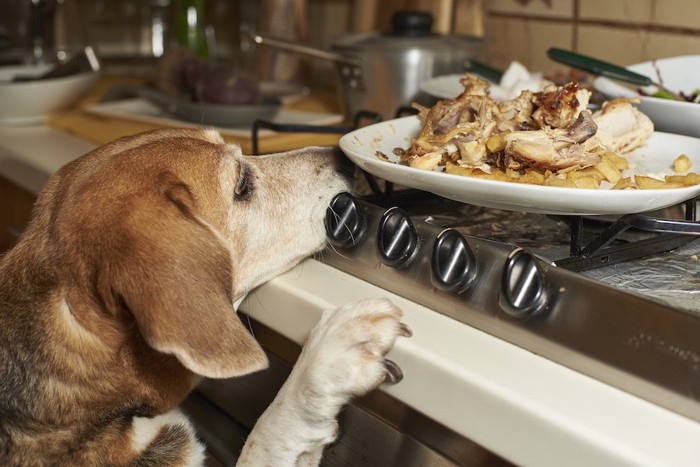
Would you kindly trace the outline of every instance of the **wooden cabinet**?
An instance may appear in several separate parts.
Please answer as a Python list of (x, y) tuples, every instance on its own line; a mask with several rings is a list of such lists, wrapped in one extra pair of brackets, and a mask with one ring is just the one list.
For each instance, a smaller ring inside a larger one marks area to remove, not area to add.
[(0, 176), (0, 254), (13, 246), (17, 239), (17, 235), (25, 228), (31, 216), (32, 206), (37, 196), (18, 186), (5, 178)]

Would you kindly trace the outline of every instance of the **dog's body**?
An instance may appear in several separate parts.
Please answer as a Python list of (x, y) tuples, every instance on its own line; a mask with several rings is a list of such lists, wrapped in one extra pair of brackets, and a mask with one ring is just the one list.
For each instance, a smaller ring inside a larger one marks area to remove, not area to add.
[[(245, 158), (237, 147), (226, 145), (216, 132), (200, 130), (163, 130), (121, 139), (100, 148), (63, 167), (50, 180), (37, 201), (32, 221), (16, 246), (0, 259), (0, 465), (201, 465), (204, 449), (197, 443), (192, 428), (176, 407), (202, 377), (233, 377), (266, 368), (267, 357), (236, 316), (233, 305), (251, 290), (319, 249), (324, 244), (323, 216), (330, 197), (348, 187), (329, 152), (316, 148), (283, 155)], [(398, 370), (383, 358), (399, 335), (408, 335), (398, 310), (386, 301), (373, 300), (323, 315), (285, 386), (251, 433), (239, 463), (250, 465), (317, 465), (323, 447), (334, 438), (336, 413), (351, 397), (371, 390)]]

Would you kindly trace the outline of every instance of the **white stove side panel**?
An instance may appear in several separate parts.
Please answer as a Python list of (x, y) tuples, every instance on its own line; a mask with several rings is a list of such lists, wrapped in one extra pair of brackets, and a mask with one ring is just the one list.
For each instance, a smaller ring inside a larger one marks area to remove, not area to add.
[(323, 310), (370, 297), (387, 296), (404, 309), (406, 322), (415, 334), (411, 339), (400, 338), (389, 357), (402, 367), (405, 378), (400, 384), (382, 389), (417, 410), (518, 465), (556, 466), (627, 465), (695, 465), (700, 455), (700, 424), (465, 325), (314, 260), (309, 260), (253, 292), (241, 306), (242, 310), (272, 329), (301, 344)]

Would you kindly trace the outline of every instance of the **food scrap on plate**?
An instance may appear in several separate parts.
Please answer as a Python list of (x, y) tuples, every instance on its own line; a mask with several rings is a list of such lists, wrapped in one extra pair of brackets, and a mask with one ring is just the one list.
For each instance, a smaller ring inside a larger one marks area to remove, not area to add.
[(624, 154), (644, 145), (654, 131), (653, 122), (633, 105), (631, 99), (617, 99), (604, 103), (601, 109), (594, 112), (587, 110), (590, 92), (573, 81), (562, 86), (550, 85), (537, 92), (525, 90), (512, 100), (493, 100), (488, 82), (472, 74), (465, 74), (461, 81), (464, 91), (458, 97), (440, 101), (431, 108), (418, 106), (423, 124), (421, 131), (408, 148), (395, 148), (394, 155), (376, 154), (381, 158), (420, 169), (444, 171), (448, 173), (511, 182), (577, 188), (599, 188), (604, 181), (617, 189), (680, 187), (700, 183), (698, 174), (676, 175), (673, 180), (657, 180), (660, 184), (649, 183), (645, 178), (622, 176), (622, 171), (630, 167)]

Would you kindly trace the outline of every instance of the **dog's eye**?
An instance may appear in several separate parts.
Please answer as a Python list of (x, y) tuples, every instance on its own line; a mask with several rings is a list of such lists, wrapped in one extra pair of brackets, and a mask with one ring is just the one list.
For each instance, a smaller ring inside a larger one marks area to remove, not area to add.
[(251, 196), (253, 189), (253, 175), (250, 167), (246, 165), (242, 165), (239, 172), (239, 178), (234, 191), (234, 199), (238, 201), (242, 201), (247, 199)]

